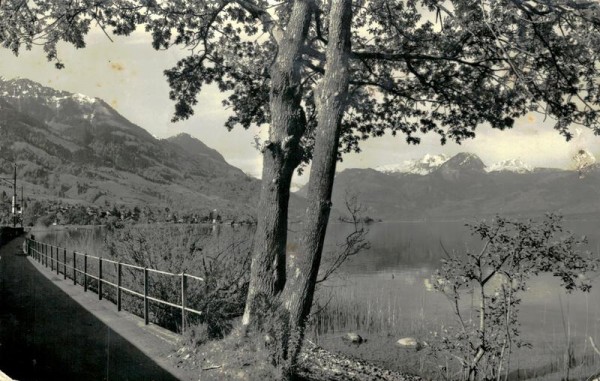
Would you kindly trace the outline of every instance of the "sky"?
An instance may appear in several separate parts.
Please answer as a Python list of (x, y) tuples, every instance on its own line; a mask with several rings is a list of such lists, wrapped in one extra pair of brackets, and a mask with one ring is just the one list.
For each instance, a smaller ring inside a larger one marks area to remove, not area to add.
[[(223, 95), (215, 86), (206, 87), (199, 96), (199, 103), (191, 119), (175, 123), (170, 122), (175, 104), (168, 97), (169, 88), (163, 72), (191, 52), (177, 47), (164, 51), (156, 51), (150, 46), (150, 36), (141, 30), (128, 37), (113, 36), (111, 41), (100, 31), (92, 30), (87, 39), (87, 48), (77, 50), (66, 44), (60, 45), (59, 54), (66, 67), (58, 71), (52, 63), (47, 62), (42, 50), (37, 47), (30, 51), (24, 51), (16, 58), (10, 51), (0, 48), (0, 76), (9, 79), (18, 77), (27, 78), (57, 89), (102, 98), (128, 119), (159, 138), (166, 138), (182, 132), (188, 133), (221, 152), (229, 163), (256, 177), (260, 177), (262, 165), (261, 157), (255, 146), (255, 136), (267, 137), (266, 127), (246, 130), (240, 127), (230, 132), (223, 125), (230, 112), (221, 105)], [(578, 150), (587, 149), (596, 156), (600, 156), (600, 137), (596, 137), (584, 128), (577, 129), (575, 138), (568, 143), (552, 128), (553, 122), (537, 114), (531, 114), (517, 121), (516, 125), (511, 131), (499, 131), (483, 126), (478, 129), (477, 137), (460, 145), (452, 143), (441, 146), (436, 135), (426, 135), (419, 146), (408, 145), (401, 136), (395, 137), (389, 135), (362, 142), (362, 153), (345, 155), (343, 162), (338, 164), (338, 170), (349, 168), (364, 168), (397, 163), (431, 154), (453, 155), (459, 152), (471, 152), (476, 154), (488, 165), (504, 160), (519, 159), (535, 167), (548, 167), (569, 168), (573, 166), (573, 157)], [(293, 179), (296, 184), (307, 182), (307, 175)]]

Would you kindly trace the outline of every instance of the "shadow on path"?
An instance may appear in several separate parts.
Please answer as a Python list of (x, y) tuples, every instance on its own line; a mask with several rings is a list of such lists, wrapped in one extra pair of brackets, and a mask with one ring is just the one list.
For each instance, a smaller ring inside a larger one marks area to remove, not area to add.
[(177, 379), (78, 304), (35, 269), (25, 256), (20, 252), (22, 239), (16, 239), (0, 248), (0, 369), (13, 379), (24, 380), (161, 380), (169, 381)]

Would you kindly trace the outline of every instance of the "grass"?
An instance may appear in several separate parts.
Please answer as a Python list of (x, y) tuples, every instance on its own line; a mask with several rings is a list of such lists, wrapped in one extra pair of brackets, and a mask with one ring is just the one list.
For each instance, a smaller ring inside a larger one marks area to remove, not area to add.
[(265, 345), (264, 339), (259, 335), (246, 334), (239, 327), (239, 320), (233, 331), (223, 339), (205, 342), (197, 346), (190, 338), (192, 330), (184, 337), (184, 344), (179, 351), (171, 356), (172, 360), (177, 363), (190, 374), (190, 379), (207, 381), (236, 380), (249, 381), (253, 380), (272, 381), (279, 380), (281, 375), (277, 368), (272, 365), (270, 354)]

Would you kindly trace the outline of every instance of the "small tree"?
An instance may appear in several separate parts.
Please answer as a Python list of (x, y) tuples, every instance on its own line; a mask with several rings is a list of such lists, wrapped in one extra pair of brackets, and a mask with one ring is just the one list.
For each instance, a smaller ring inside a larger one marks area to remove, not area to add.
[(364, 250), (368, 250), (371, 246), (367, 237), (369, 230), (365, 228), (365, 218), (362, 214), (364, 209), (363, 205), (358, 200), (358, 194), (347, 190), (345, 194), (345, 208), (349, 216), (345, 217), (340, 217), (340, 221), (351, 223), (354, 229), (345, 237), (343, 242), (337, 244), (337, 249), (328, 258), (324, 258), (321, 268), (321, 276), (315, 283), (321, 283), (325, 281), (347, 261)]
[[(500, 380), (503, 374), (507, 378), (510, 365), (510, 357), (513, 347), (529, 346), (520, 336), (518, 313), (521, 300), (519, 295), (527, 289), (527, 280), (542, 273), (550, 273), (561, 279), (563, 287), (569, 292), (574, 290), (589, 291), (591, 286), (583, 274), (597, 269), (600, 261), (589, 253), (579, 251), (579, 247), (586, 239), (576, 239), (570, 232), (563, 232), (560, 215), (548, 214), (541, 222), (527, 221), (523, 222), (497, 217), (490, 223), (482, 222), (470, 226), (472, 233), (483, 241), (483, 248), (478, 252), (468, 252), (460, 257), (447, 254), (440, 269), (434, 274), (432, 283), (435, 290), (443, 293), (450, 301), (457, 323), (436, 335), (429, 349), (434, 356), (451, 357), (459, 361), (461, 369), (461, 380)], [(474, 319), (467, 319), (466, 308), (460, 304), (464, 294), (474, 295), (476, 302), (472, 306)]]

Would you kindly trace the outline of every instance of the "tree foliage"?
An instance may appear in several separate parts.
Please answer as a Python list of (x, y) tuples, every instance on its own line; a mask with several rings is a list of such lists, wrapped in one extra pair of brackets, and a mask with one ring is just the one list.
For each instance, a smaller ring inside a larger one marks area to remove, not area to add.
[[(533, 111), (556, 118), (555, 128), (567, 138), (572, 137), (567, 127), (574, 122), (597, 129), (597, 107), (600, 95), (596, 79), (599, 40), (597, 7), (593, 2), (565, 0), (552, 1), (526, 0), (479, 1), (451, 0), (371, 0), (353, 2), (350, 98), (343, 122), (342, 151), (358, 150), (361, 139), (390, 132), (403, 134), (409, 143), (418, 143), (421, 134), (431, 131), (439, 134), (442, 142), (473, 137), (476, 126), (486, 123), (500, 129), (513, 127), (515, 118)], [(63, 66), (56, 48), (61, 40), (78, 48), (85, 47), (85, 35), (95, 26), (119, 35), (128, 35), (142, 25), (151, 35), (153, 48), (164, 49), (177, 45), (187, 47), (191, 53), (165, 72), (171, 88), (170, 96), (175, 102), (174, 120), (191, 117), (198, 95), (206, 85), (215, 84), (226, 94), (223, 104), (232, 111), (226, 127), (260, 125), (270, 122), (269, 94), (271, 77), (270, 69), (283, 38), (293, 3), (243, 0), (199, 1), (118, 0), (108, 1), (86, 0), (72, 2), (5, 0), (0, 4), (0, 43), (16, 53), (42, 43), (47, 57), (59, 67)], [(314, 95), (315, 86), (323, 76), (328, 32), (329, 2), (310, 1), (312, 8), (311, 20), (300, 63), (302, 107), (307, 123), (303, 133), (304, 159), (309, 160), (316, 114)]]

